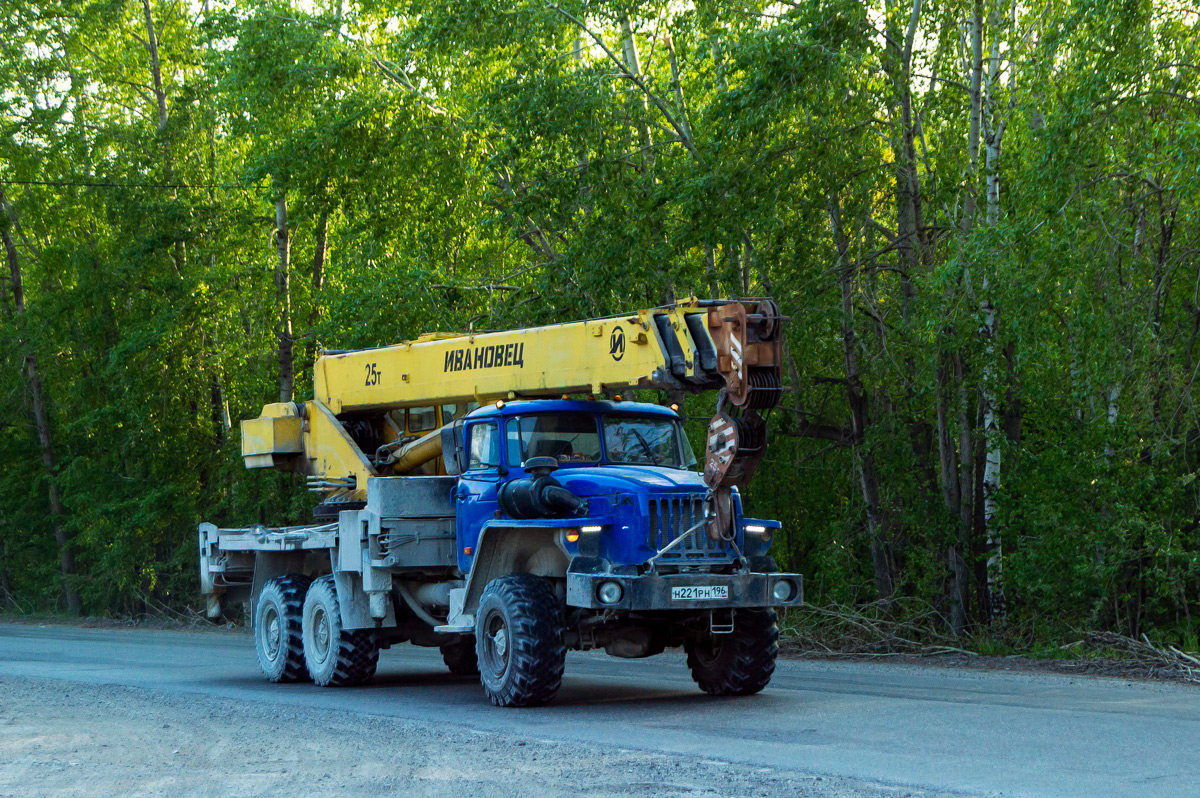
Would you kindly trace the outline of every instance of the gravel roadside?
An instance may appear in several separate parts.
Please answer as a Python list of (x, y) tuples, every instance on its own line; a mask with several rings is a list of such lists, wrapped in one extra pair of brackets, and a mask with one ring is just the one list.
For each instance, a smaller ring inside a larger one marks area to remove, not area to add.
[(344, 795), (501, 796), (661, 795), (666, 796), (829, 796), (863, 798), (942, 795), (912, 790), (705, 760), (445, 728), (356, 713), (253, 704), (203, 697), (181, 696), (119, 686), (91, 686), (50, 680), (0, 677), (0, 796), (81, 796), (339, 796)]

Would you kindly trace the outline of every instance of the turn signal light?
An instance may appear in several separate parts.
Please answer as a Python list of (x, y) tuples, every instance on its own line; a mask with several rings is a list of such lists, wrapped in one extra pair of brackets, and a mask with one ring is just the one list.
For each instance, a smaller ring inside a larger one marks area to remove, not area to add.
[(580, 536), (580, 532), (577, 530), (572, 530), (567, 532), (566, 537), (567, 542), (571, 543), (575, 543), (579, 540)]
[(504, 400), (498, 400), (495, 404), (495, 408), (502, 409), (505, 405), (505, 404)]
[(617, 402), (623, 401), (621, 395), (617, 394), (618, 395), (614, 395), (614, 401)]
[(469, 556), (473, 554), (473, 547), (464, 547), (463, 551), (465, 555)]
[(675, 412), (678, 413), (680, 409), (679, 405), (674, 403), (670, 405), (670, 409)]

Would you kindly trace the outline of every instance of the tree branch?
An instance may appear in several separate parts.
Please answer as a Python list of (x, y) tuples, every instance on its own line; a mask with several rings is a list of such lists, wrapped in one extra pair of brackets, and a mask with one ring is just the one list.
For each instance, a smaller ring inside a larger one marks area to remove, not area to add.
[(622, 60), (615, 55), (604, 42), (600, 36), (589, 28), (579, 19), (557, 5), (551, 5), (547, 8), (556, 11), (575, 24), (597, 43), (609, 58), (620, 70), (623, 76), (631, 80), (659, 110), (692, 156), (698, 161), (702, 160), (690, 137), (682, 126), (676, 120), (663, 100), (659, 97), (643, 82), (641, 78), (629, 71)]

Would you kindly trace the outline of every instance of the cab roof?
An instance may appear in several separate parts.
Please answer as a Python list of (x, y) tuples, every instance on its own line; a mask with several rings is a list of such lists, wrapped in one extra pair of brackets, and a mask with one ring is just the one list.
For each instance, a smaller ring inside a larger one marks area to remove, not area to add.
[(498, 407), (496, 402), (484, 405), (468, 414), (467, 418), (475, 419), (485, 417), (507, 417), (537, 413), (564, 413), (568, 412), (589, 413), (626, 413), (644, 416), (658, 416), (679, 419), (681, 415), (667, 407), (651, 403), (624, 401), (557, 399), (523, 399), (504, 402), (502, 407)]

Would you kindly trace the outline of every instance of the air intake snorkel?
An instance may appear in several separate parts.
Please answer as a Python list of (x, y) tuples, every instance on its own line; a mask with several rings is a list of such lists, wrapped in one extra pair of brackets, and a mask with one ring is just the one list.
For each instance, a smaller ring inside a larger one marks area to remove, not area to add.
[(498, 495), (499, 508), (513, 518), (523, 519), (561, 517), (577, 513), (583, 505), (582, 500), (558, 482), (551, 474), (559, 467), (555, 458), (547, 456), (529, 458), (523, 465), (530, 472), (530, 476), (510, 481), (501, 486)]

